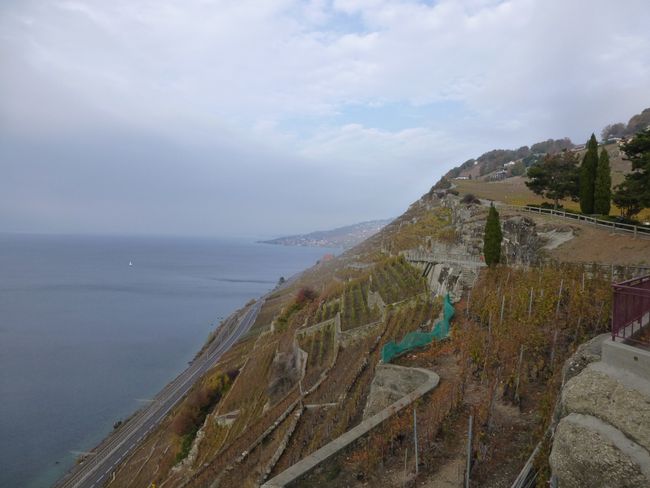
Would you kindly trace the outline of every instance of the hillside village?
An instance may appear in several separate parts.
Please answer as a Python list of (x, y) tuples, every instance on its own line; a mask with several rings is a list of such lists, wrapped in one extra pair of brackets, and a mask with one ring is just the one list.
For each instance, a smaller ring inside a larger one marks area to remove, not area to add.
[[(612, 284), (650, 273), (650, 236), (554, 213), (536, 212), (520, 204), (535, 203), (525, 184), (510, 183), (523, 175), (490, 183), (489, 173), (470, 179), (475, 163), (444, 179), (379, 232), (335, 258), (324, 260), (266, 297), (251, 329), (188, 394), (116, 470), (108, 487), (145, 486), (221, 487), (338, 486), (516, 486), (641, 486), (650, 480), (646, 458), (650, 459), (647, 428), (650, 376), (613, 368), (605, 345), (612, 323)], [(620, 184), (630, 173), (617, 142), (603, 145), (612, 162), (612, 184)], [(209, 341), (217, 341), (252, 304), (225, 321)], [(650, 348), (642, 316), (633, 337)], [(633, 443), (633, 448), (621, 447), (620, 438)], [(619, 392), (627, 403), (616, 406)], [(586, 150), (570, 147), (584, 158)], [(609, 472), (612, 462), (623, 467)]]

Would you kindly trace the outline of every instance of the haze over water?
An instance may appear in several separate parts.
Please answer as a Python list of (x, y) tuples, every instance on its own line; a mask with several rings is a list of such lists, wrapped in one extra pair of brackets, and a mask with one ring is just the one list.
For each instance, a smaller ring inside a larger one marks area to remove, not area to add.
[(185, 368), (220, 319), (274, 287), (280, 275), (287, 277), (315, 263), (328, 250), (255, 244), (249, 241), (172, 238), (95, 237), (0, 235), (0, 434), (0, 487), (42, 487), (50, 485), (71, 466), (76, 456), (71, 452), (89, 450), (111, 431), (114, 421), (127, 417)]

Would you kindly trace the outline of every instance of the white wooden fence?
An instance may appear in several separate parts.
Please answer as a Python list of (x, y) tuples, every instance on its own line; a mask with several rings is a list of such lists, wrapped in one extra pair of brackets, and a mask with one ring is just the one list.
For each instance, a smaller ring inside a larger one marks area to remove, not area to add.
[(614, 231), (633, 235), (635, 237), (650, 238), (650, 227), (628, 224), (607, 220), (597, 218), (586, 215), (574, 213), (563, 210), (558, 210), (546, 208), (530, 206), (521, 206), (506, 204), (499, 204), (495, 202), (497, 207), (518, 211), (522, 211), (531, 213), (551, 215), (567, 219), (591, 224), (600, 227), (610, 228)]

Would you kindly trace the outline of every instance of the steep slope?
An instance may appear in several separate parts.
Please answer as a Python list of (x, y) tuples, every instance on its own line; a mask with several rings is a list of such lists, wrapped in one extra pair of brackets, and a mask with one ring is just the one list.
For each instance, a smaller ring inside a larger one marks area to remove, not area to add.
[[(503, 216), (505, 266), (492, 271), (482, 270), (481, 252), (486, 206), (464, 203), (447, 191), (432, 191), (411, 205), (407, 211), (369, 239), (333, 260), (322, 262), (267, 299), (252, 330), (220, 362), (209, 375), (227, 374), (234, 379), (222, 396), (209, 404), (198, 402), (196, 393), (191, 393), (116, 471), (108, 486), (146, 486), (152, 482), (166, 486), (257, 486), (362, 422), (384, 343), (401, 340), (410, 331), (430, 330), (440, 311), (440, 296), (450, 292), (459, 313), (449, 340), (412, 351), (396, 360), (402, 366), (430, 369), (440, 377), (440, 383), (417, 407), (417, 416), (426, 427), (420, 433), (420, 479), (435, 478), (446, 464), (461, 465), (468, 415), (474, 415), (473, 475), (485, 486), (499, 486), (500, 480), (511, 482), (520, 468), (522, 455), (543, 436), (558, 389), (558, 369), (577, 343), (607, 327), (610, 267), (587, 272), (582, 266), (563, 265), (549, 261), (544, 252), (548, 227), (539, 230), (535, 222), (514, 212)], [(308, 485), (342, 483), (351, 486), (382, 481), (383, 486), (401, 486), (415, 475), (410, 469), (403, 473), (404, 456), (412, 456), (412, 410), (407, 408), (311, 473)], [(193, 412), (196, 424), (187, 430), (174, 429), (180, 417)], [(617, 267), (618, 277), (634, 271)], [(509, 432), (505, 437), (494, 436), (499, 428)]]

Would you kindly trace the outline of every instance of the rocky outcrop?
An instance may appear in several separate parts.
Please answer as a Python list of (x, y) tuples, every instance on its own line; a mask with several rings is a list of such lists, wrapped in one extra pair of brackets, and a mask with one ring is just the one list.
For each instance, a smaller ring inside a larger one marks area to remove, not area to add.
[(650, 461), (648, 453), (633, 443), (612, 426), (594, 417), (573, 413), (562, 419), (557, 428), (550, 460), (560, 488), (582, 488), (586, 487), (621, 488), (637, 488), (650, 485), (650, 479), (642, 470), (641, 465)]
[(545, 239), (539, 236), (536, 229), (536, 225), (529, 217), (514, 216), (502, 220), (503, 236), (502, 252), (508, 264), (533, 264), (538, 261), (540, 254), (540, 249), (545, 245)]
[(550, 463), (554, 479), (560, 488), (596, 487), (609, 488), (650, 486), (650, 381), (647, 375), (640, 376), (601, 360), (603, 344), (609, 347), (607, 336), (601, 336), (581, 346), (564, 366), (564, 380), (559, 407), (556, 413), (557, 421), (550, 458)]
[(563, 369), (563, 386), (572, 378), (579, 374), (590, 364), (601, 360), (602, 352), (602, 344), (609, 336), (609, 334), (602, 334), (580, 345), (573, 355), (565, 362)]
[(635, 389), (627, 387), (608, 374), (594, 369), (589, 368), (568, 382), (562, 392), (562, 402), (565, 412), (576, 413), (596, 417), (618, 429), (624, 435), (650, 452), (650, 398)]

